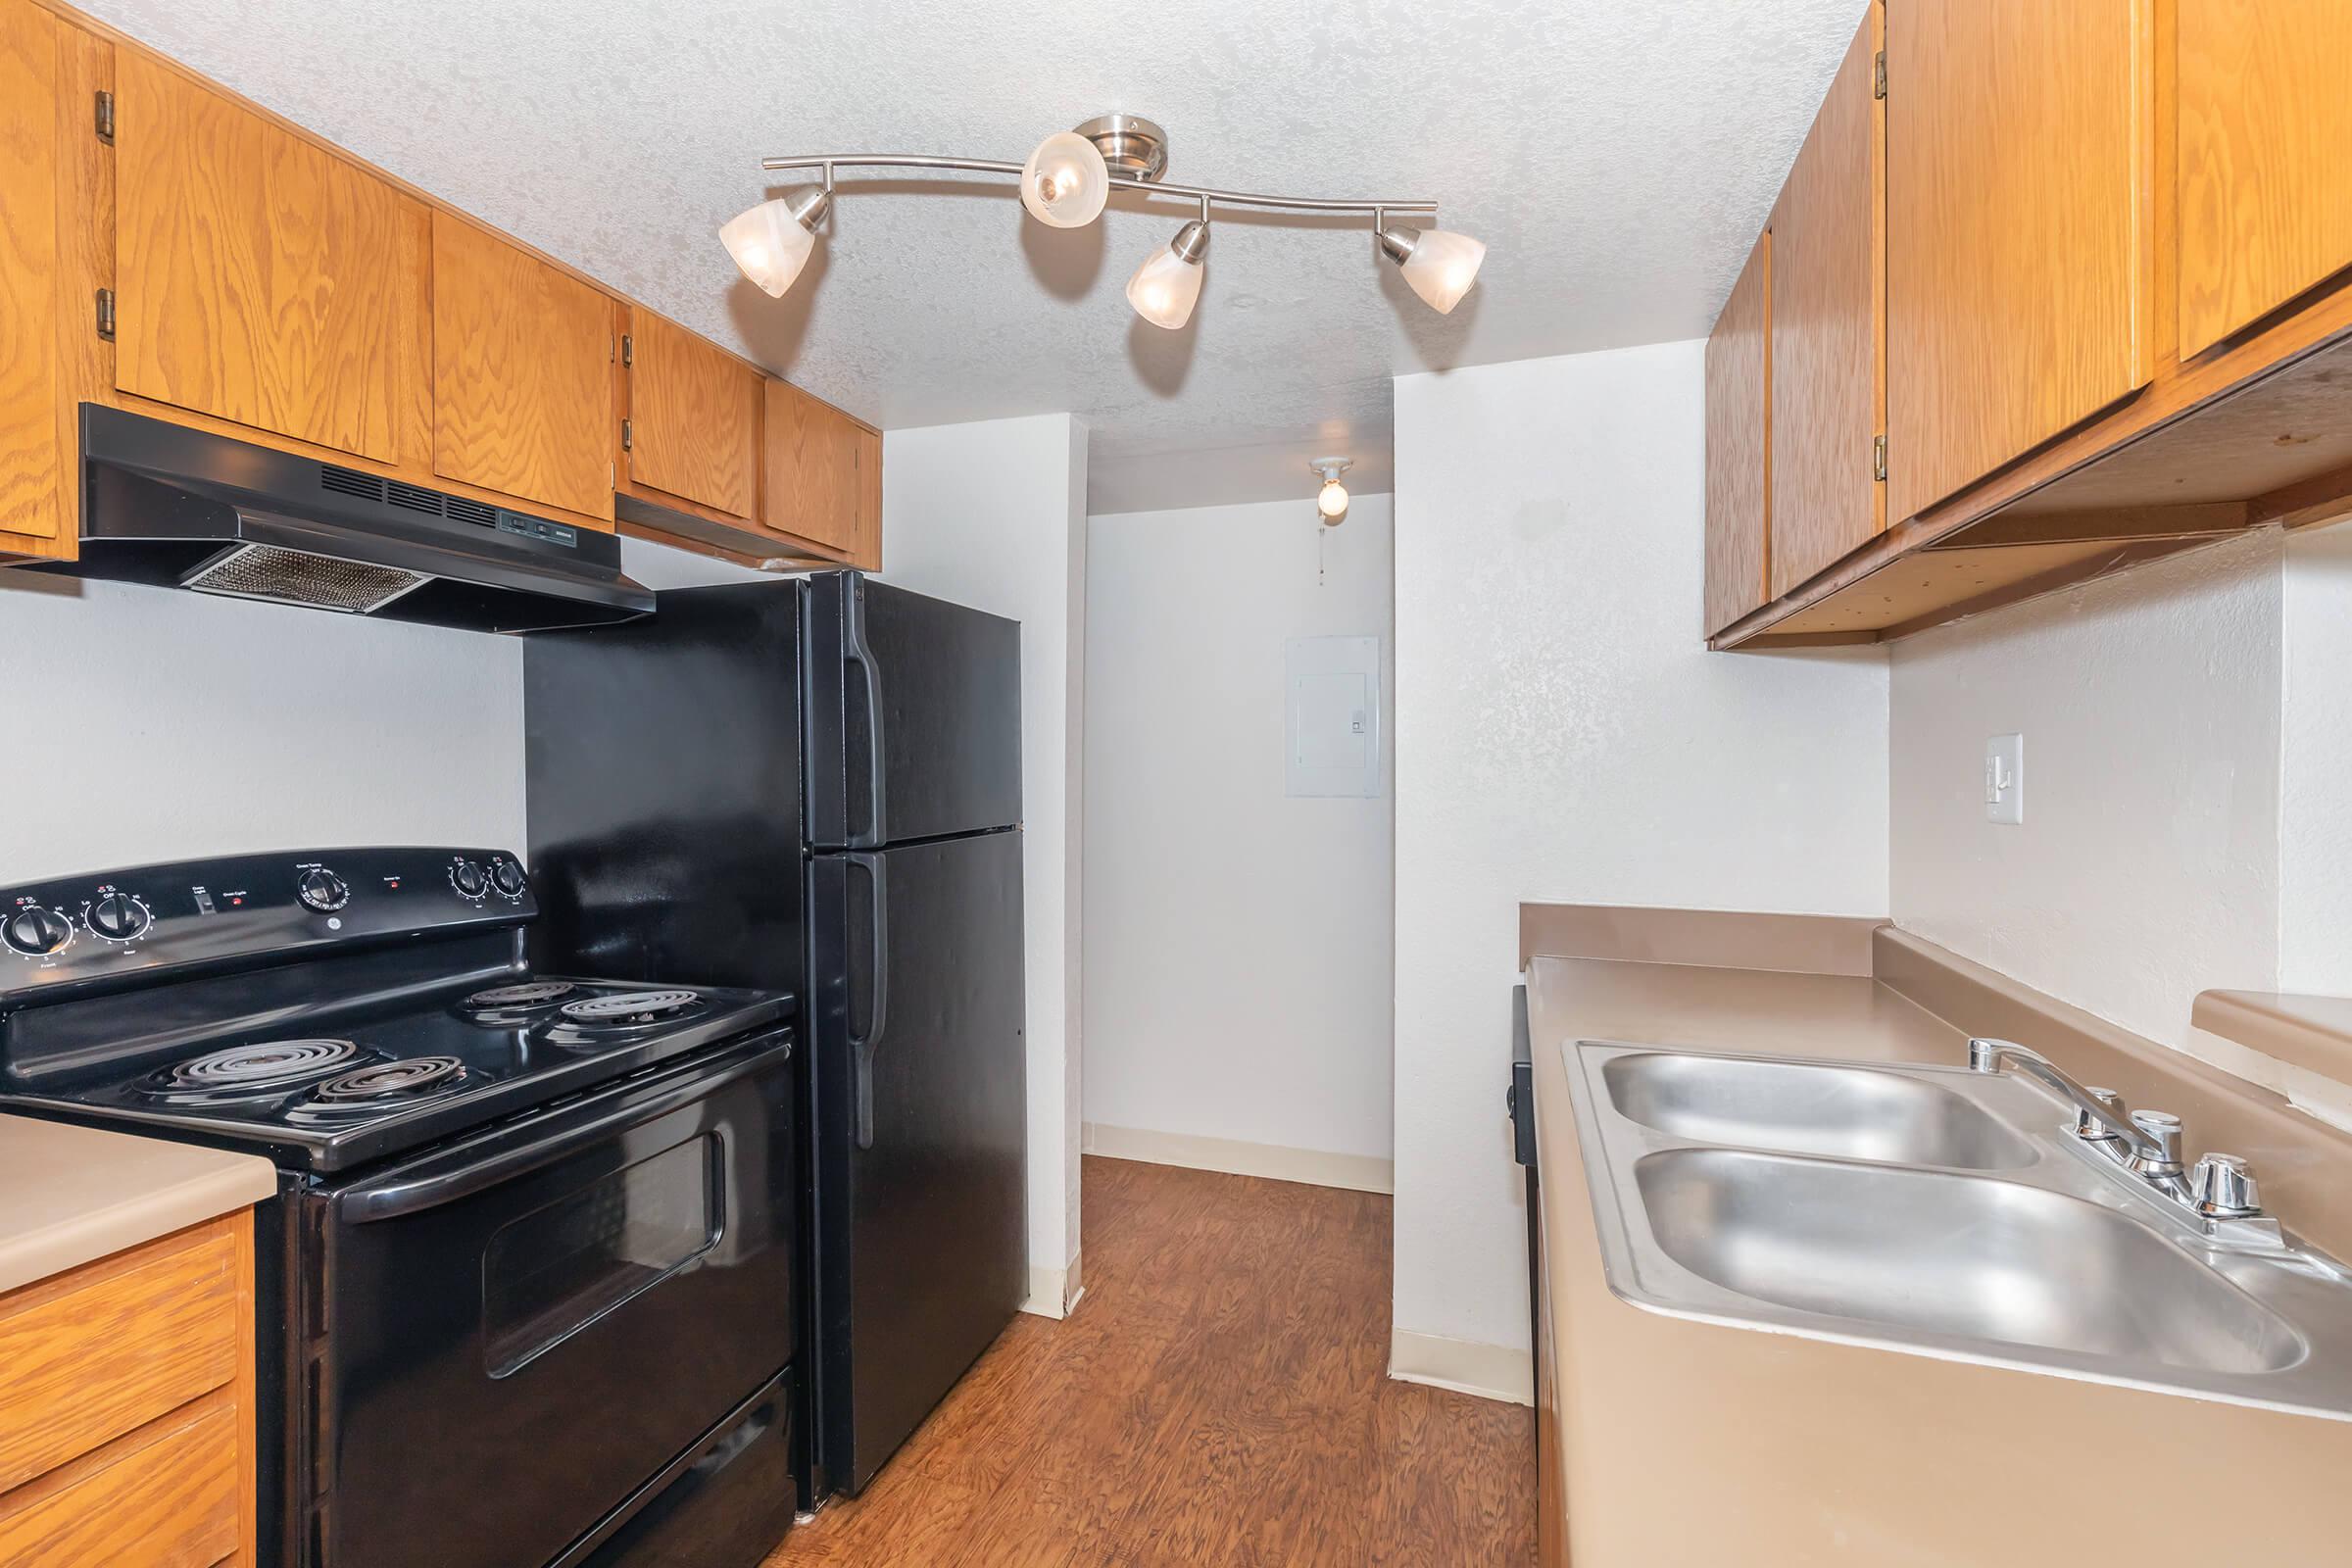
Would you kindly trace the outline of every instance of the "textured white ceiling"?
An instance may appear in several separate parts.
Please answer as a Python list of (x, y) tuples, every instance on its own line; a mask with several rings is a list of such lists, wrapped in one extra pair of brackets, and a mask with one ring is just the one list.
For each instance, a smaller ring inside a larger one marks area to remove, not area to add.
[[(1169, 0), (1157, 6), (1005, 0), (783, 0), (653, 5), (637, 0), (81, 0), (95, 14), (398, 173), (705, 331), (885, 428), (1061, 410), (1089, 423), (1099, 492), (1126, 507), (1187, 505), (1187, 455), (1249, 451), (1270, 486), (1319, 451), (1386, 452), (1393, 373), (1700, 335), (1729, 288), (1863, 8), (1858, 0)], [(1008, 186), (944, 180), (844, 192), (828, 239), (794, 291), (777, 303), (740, 279), (713, 236), (717, 224), (762, 193), (762, 154), (905, 150), (1018, 160), (1045, 133), (1112, 108), (1148, 115), (1170, 130), (1173, 179), (1305, 195), (1440, 198), (1442, 222), (1490, 242), (1481, 282), (1449, 318), (1426, 310), (1355, 229), (1238, 213), (1217, 222), (1203, 297), (1191, 328), (1170, 334), (1136, 320), (1121, 296), (1128, 273), (1189, 215), (1182, 204), (1119, 202), (1102, 224), (1059, 232), (1026, 220)]]

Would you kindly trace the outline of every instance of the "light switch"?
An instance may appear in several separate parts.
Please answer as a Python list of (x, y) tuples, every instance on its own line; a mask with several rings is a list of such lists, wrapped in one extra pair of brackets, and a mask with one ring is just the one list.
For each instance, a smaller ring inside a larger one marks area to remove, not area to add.
[(1984, 757), (1984, 800), (1987, 821), (2009, 825), (2022, 824), (2024, 808), (2023, 734), (2013, 733), (1987, 738)]

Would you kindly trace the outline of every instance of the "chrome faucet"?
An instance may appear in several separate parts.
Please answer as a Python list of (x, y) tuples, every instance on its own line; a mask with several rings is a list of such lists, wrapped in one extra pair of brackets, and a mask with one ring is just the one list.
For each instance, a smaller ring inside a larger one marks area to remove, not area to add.
[(2014, 1042), (1979, 1037), (1968, 1040), (1970, 1070), (1990, 1075), (2008, 1066), (2046, 1085), (2075, 1106), (2074, 1135), (2145, 1182), (2151, 1187), (2208, 1220), (2245, 1220), (2261, 1217), (2259, 1189), (2245, 1160), (2230, 1153), (2208, 1152), (2190, 1174), (2181, 1160), (2182, 1124), (2180, 1117), (2157, 1109), (2129, 1110), (2115, 1090), (2082, 1085), (2042, 1054)]

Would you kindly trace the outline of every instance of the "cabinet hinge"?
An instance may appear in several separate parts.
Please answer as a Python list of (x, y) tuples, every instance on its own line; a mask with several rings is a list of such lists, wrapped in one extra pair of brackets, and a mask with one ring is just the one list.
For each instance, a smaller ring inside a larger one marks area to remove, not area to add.
[(1887, 96), (1886, 57), (1883, 49), (1876, 53), (1874, 64), (1874, 100), (1885, 100)]
[(115, 97), (111, 90), (100, 89), (95, 94), (95, 133), (101, 141), (110, 144), (114, 143), (116, 131)]
[(625, 367), (633, 367), (633, 337), (629, 334), (623, 334), (620, 339), (620, 362)]
[(633, 451), (633, 420), (624, 417), (621, 422), (621, 447), (624, 452)]
[(1884, 434), (1874, 437), (1872, 455), (1873, 477), (1875, 482), (1885, 482), (1887, 477), (1887, 440)]
[(113, 289), (101, 288), (96, 291), (95, 302), (95, 321), (97, 333), (102, 340), (113, 341), (116, 336), (116, 297)]

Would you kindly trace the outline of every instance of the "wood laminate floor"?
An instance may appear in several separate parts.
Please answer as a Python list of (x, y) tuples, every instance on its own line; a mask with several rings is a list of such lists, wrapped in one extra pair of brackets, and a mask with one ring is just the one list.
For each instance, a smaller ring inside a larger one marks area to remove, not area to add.
[(859, 1499), (835, 1501), (769, 1557), (766, 1568), (844, 1564), (976, 1568), (1101, 1568), (1104, 1565), (1428, 1565), (1439, 1568), (1534, 1564), (1537, 1503), (1531, 1410), (1388, 1379), (1391, 1200), (1374, 1195), (1088, 1157), (1083, 1192), (1085, 1298), (1065, 1322), (1020, 1316)]

